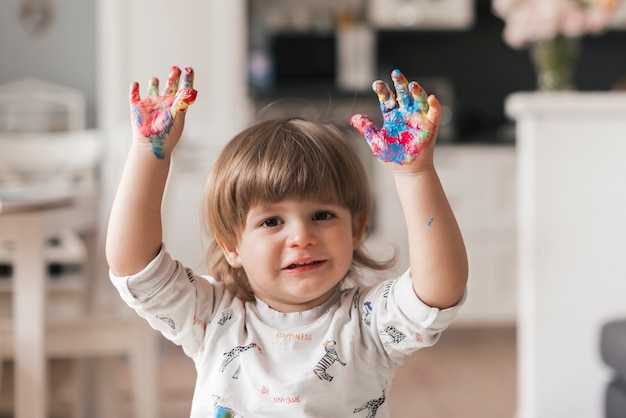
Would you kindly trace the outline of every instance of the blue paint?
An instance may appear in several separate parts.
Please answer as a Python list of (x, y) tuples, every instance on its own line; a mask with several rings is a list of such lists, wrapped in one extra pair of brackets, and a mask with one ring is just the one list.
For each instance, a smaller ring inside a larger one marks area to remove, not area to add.
[(151, 135), (150, 140), (152, 147), (153, 152), (157, 158), (161, 160), (165, 158), (165, 155), (163, 149), (164, 139), (164, 135)]
[(397, 137), (403, 132), (407, 130), (406, 123), (404, 119), (403, 115), (399, 109), (395, 108), (388, 111), (384, 118), (385, 120), (383, 125), (390, 139)]
[(217, 405), (215, 413), (216, 411), (215, 417), (218, 418), (234, 418), (235, 416), (232, 411), (228, 408), (220, 407), (222, 406), (218, 406)]
[(173, 123), (174, 119), (170, 112), (166, 112), (160, 120), (155, 121), (155, 124), (160, 125), (162, 127), (156, 126), (153, 129), (158, 133), (154, 133), (149, 136), (152, 147), (153, 152), (158, 159), (164, 159), (165, 155), (163, 150), (163, 146), (165, 142), (165, 137), (169, 132)]
[(141, 113), (138, 108), (133, 106), (132, 109), (132, 111), (134, 122), (137, 126), (141, 126), (141, 122), (142, 118), (141, 117)]
[(387, 145), (387, 148), (385, 153), (385, 161), (393, 162), (399, 164), (405, 161), (405, 149), (400, 143), (395, 142)]

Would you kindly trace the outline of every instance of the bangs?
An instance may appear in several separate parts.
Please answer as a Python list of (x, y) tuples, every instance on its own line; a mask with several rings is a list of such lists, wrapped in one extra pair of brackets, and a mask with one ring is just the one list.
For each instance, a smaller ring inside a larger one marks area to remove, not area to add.
[(309, 200), (313, 199), (352, 208), (356, 199), (355, 189), (362, 187), (349, 181), (355, 177), (354, 168), (346, 160), (344, 147), (350, 147), (346, 142), (338, 139), (334, 128), (315, 126), (300, 120), (285, 121), (283, 126), (271, 135), (259, 135), (250, 147), (251, 158), (246, 158), (238, 177), (235, 199), (247, 209), (256, 204), (273, 203), (286, 199)]

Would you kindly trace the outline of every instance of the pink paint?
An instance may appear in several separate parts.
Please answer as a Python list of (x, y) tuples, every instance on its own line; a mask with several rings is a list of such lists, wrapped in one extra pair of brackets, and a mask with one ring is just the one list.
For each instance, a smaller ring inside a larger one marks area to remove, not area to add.
[(182, 87), (178, 88), (181, 75), (181, 70), (177, 67), (172, 67), (168, 76), (167, 83), (162, 95), (158, 95), (159, 81), (156, 77), (149, 80), (148, 96), (142, 100), (139, 91), (139, 84), (135, 82), (131, 83), (130, 97), (131, 111), (133, 115), (133, 122), (142, 136), (150, 139), (154, 154), (160, 159), (164, 158), (163, 146), (174, 120), (179, 113), (184, 113), (190, 105), (194, 103), (198, 92), (193, 88), (194, 74), (192, 68), (186, 68), (182, 75)]

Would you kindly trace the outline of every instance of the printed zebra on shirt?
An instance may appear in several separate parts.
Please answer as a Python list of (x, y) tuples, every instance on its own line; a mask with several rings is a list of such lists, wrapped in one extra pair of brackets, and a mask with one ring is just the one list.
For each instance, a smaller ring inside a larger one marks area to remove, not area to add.
[(323, 357), (319, 360), (314, 369), (314, 372), (320, 380), (325, 380), (329, 382), (333, 381), (333, 377), (327, 373), (328, 368), (336, 362), (340, 363), (342, 366), (346, 366), (346, 363), (341, 360), (338, 355), (335, 349), (336, 341), (328, 340), (323, 343), (326, 352)]

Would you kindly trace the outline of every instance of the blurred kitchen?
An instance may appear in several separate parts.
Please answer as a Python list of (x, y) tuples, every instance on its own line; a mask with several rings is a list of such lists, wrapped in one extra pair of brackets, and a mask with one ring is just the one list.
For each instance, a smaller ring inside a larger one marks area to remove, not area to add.
[[(198, 99), (187, 118), (185, 136), (176, 153), (163, 210), (165, 241), (173, 255), (201, 273), (203, 269), (203, 241), (198, 214), (203, 183), (217, 152), (230, 137), (255, 119), (276, 116), (298, 116), (335, 123), (352, 137), (370, 176), (375, 196), (375, 214), (369, 246), (374, 251), (399, 250), (399, 269), (406, 268), (404, 226), (389, 174), (372, 159), (368, 147), (347, 124), (353, 113), (365, 113), (380, 123), (378, 104), (370, 85), (375, 78), (387, 81), (394, 67), (438, 97), (444, 108), (435, 162), (465, 238), (470, 260), (469, 297), (455, 324), (435, 348), (416, 354), (399, 373), (396, 391), (390, 395), (395, 418), (413, 417), (419, 408), (423, 417), (513, 417), (516, 410), (518, 292), (517, 143), (515, 122), (504, 106), (512, 93), (537, 91), (537, 77), (527, 48), (514, 49), (503, 41), (504, 20), (494, 14), (491, 0), (192, 0), (184, 2), (144, 0), (4, 0), (0, 5), (0, 105), (5, 91), (19, 97), (22, 80), (41, 80), (56, 92), (58, 87), (81, 95), (81, 130), (97, 133), (102, 143), (95, 177), (96, 211), (90, 238), (78, 244), (83, 257), (66, 264), (75, 236), (48, 242), (48, 257), (56, 283), (63, 282), (65, 273), (88, 284), (85, 294), (88, 312), (129, 314), (108, 282), (102, 250), (107, 215), (130, 140), (127, 93), (131, 80), (144, 85), (152, 75), (164, 79), (171, 65), (195, 67)], [(114, 354), (116, 368), (89, 365), (76, 367), (69, 356), (59, 355), (49, 368), (51, 385), (48, 403), (54, 416), (84, 416), (76, 406), (76, 376), (96, 369), (100, 374), (117, 370), (112, 379), (122, 386), (110, 386), (110, 379), (95, 383), (106, 395), (92, 402), (117, 417), (132, 417), (134, 401), (156, 398), (134, 391), (129, 355)], [(581, 36), (573, 83), (578, 92), (606, 92), (622, 88), (626, 75), (626, 7), (623, 0), (614, 24), (602, 34)], [(162, 418), (186, 415), (195, 377), (192, 365), (176, 347), (158, 337), (157, 394)], [(13, 249), (0, 232), (0, 339), (12, 329), (1, 325), (10, 321)], [(15, 409), (12, 352), (0, 342), (0, 417), (10, 417)], [(49, 292), (48, 308), (63, 307), (76, 293)], [(16, 128), (0, 114), (0, 145)], [(0, 203), (8, 197), (7, 166), (0, 169)], [(89, 253), (89, 268), (80, 267)]]

